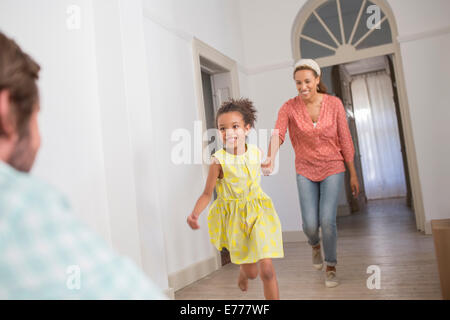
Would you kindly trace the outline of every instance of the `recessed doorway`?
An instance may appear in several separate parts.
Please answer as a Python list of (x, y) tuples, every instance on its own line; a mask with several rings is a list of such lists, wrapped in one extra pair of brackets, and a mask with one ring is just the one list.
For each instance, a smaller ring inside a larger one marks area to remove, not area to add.
[[(421, 185), (419, 178), (417, 158), (413, 138), (400, 49), (397, 38), (398, 34), (397, 26), (393, 12), (386, 0), (309, 0), (301, 9), (294, 21), (291, 36), (294, 62), (301, 58), (311, 58), (316, 60), (325, 72), (328, 67), (330, 75), (333, 66), (356, 62), (365, 59), (383, 56), (388, 56), (392, 81), (395, 87), (395, 102), (398, 107), (399, 133), (400, 140), (404, 142), (404, 152), (402, 156), (405, 169), (408, 173), (405, 178), (407, 197), (415, 216), (416, 226), (419, 231), (425, 231), (425, 219)], [(359, 201), (348, 200), (353, 205), (357, 205)]]
[[(239, 98), (239, 88), (237, 68), (236, 62), (204, 43), (197, 39), (194, 39), (193, 44), (194, 61), (196, 86), (199, 116), (203, 124), (203, 132), (207, 132), (207, 139), (203, 143), (203, 148), (209, 156), (223, 146), (217, 134), (217, 130), (210, 130), (216, 128), (215, 119), (216, 113), (222, 103), (231, 98)], [(217, 269), (231, 262), (230, 256), (228, 251), (225, 249), (217, 253)], [(204, 181), (206, 181), (208, 171), (208, 164), (204, 162), (203, 167)], [(217, 196), (215, 190), (214, 192), (214, 200)]]

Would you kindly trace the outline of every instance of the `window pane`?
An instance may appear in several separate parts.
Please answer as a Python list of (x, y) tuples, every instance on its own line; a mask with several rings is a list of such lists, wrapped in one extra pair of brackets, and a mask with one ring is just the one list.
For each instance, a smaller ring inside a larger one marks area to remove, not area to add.
[(335, 54), (335, 52), (324, 47), (316, 44), (304, 39), (300, 39), (301, 49), (301, 57), (303, 58), (314, 59), (329, 56), (331, 56)]
[[(340, 44), (342, 44), (342, 40), (341, 36), (340, 25), (336, 0), (330, 0), (318, 8), (316, 11), (320, 17), (324, 22), (336, 38)], [(333, 40), (334, 45), (335, 47), (335, 43)]]
[[(339, 43), (343, 43), (341, 36), (341, 29), (337, 5), (337, 0), (328, 0), (315, 9), (316, 12)], [(333, 48), (337, 48), (338, 46), (329, 33), (322, 25), (312, 11), (302, 30), (302, 34)], [(351, 34), (355, 25), (358, 14), (364, 1), (362, 0), (340, 0), (345, 38), (347, 45), (350, 38)], [(389, 23), (386, 19), (381, 25), (381, 29), (376, 29), (365, 39), (359, 43), (356, 49), (362, 49), (392, 43), (392, 36)], [(376, 6), (372, 1), (366, 1), (359, 21), (354, 34), (351, 45), (355, 45), (358, 41), (370, 31), (370, 24), (374, 24), (377, 22), (375, 19), (377, 11), (370, 10), (368, 13), (367, 9), (371, 6)], [(301, 38), (299, 42), (302, 57), (307, 58), (320, 58), (334, 55), (335, 51), (312, 42), (305, 39)], [(379, 8), (380, 19), (384, 19), (385, 15)]]
[(346, 43), (348, 43), (350, 36), (357, 18), (360, 8), (362, 4), (363, 0), (341, 0), (341, 6), (343, 21), (346, 40)]
[[(361, 38), (370, 30), (367, 24), (368, 24), (369, 19), (371, 22), (371, 16), (375, 13), (367, 13), (367, 8), (370, 6), (374, 5), (371, 1), (367, 1), (356, 31), (352, 42), (353, 46)], [(384, 16), (384, 14), (382, 11), (381, 14), (381, 20)]]
[(385, 44), (392, 43), (392, 36), (390, 27), (389, 23), (386, 19), (381, 25), (381, 29), (377, 29), (373, 32), (364, 40), (356, 47), (357, 50), (376, 46)]
[(304, 26), (303, 31), (302, 29), (302, 34), (317, 40), (335, 48), (337, 47), (336, 43), (334, 42), (328, 33), (317, 19), (314, 14), (311, 14)]

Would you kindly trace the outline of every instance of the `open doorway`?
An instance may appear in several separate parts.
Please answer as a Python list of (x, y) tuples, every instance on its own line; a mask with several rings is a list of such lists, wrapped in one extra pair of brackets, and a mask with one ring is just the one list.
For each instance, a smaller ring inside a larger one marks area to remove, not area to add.
[[(296, 61), (301, 58), (310, 58), (315, 59), (322, 69), (324, 76), (328, 74), (330, 82), (338, 82), (337, 86), (341, 85), (340, 80), (336, 80), (336, 75), (340, 73), (339, 69), (334, 66), (357, 62), (361, 60), (377, 57), (385, 57), (389, 67), (387, 72), (391, 79), (397, 118), (402, 160), (405, 173), (406, 195), (407, 202), (414, 213), (416, 226), (419, 231), (425, 231), (425, 221), (422, 191), (418, 171), (417, 157), (414, 144), (404, 75), (395, 16), (386, 0), (309, 0), (302, 7), (294, 21), (291, 34), (293, 59)], [(349, 198), (347, 189), (347, 197), (352, 212), (364, 203), (364, 196), (356, 200)], [(358, 141), (355, 141), (355, 164), (358, 174), (363, 181), (362, 167), (359, 173), (357, 163), (361, 163), (359, 157), (360, 153)], [(348, 111), (350, 126), (353, 122), (356, 131), (356, 120), (350, 116), (354, 113)], [(351, 92), (347, 89), (350, 97), (343, 104), (352, 104)], [(357, 134), (352, 135), (357, 140)], [(328, 84), (328, 88), (335, 87)]]
[[(360, 179), (362, 194), (365, 199), (361, 199), (352, 204), (353, 209), (359, 209), (364, 200), (372, 200), (394, 198), (405, 198), (407, 206), (411, 207), (412, 200), (408, 166), (405, 149), (405, 144), (402, 127), (401, 116), (398, 101), (398, 96), (392, 61), (392, 57), (386, 55), (357, 61), (332, 67), (332, 73), (333, 89), (336, 95), (340, 97), (343, 102), (347, 112), (349, 124), (355, 145), (355, 164)], [(349, 193), (347, 198), (351, 198)]]
[(231, 78), (230, 71), (203, 57), (200, 57), (200, 63), (202, 83), (202, 89), (206, 126), (207, 131), (208, 129), (208, 139), (209, 153), (210, 155), (222, 147), (219, 139), (213, 133), (211, 129), (216, 129), (215, 118), (216, 114), (223, 102), (231, 98)]
[[(222, 148), (222, 144), (218, 138), (220, 138), (209, 129), (216, 129), (215, 118), (218, 110), (224, 101), (228, 100), (231, 97), (230, 94), (231, 81), (230, 72), (216, 64), (200, 56), (202, 84), (203, 98), (204, 103), (206, 126), (208, 130), (208, 154), (211, 155), (221, 148)], [(221, 257), (221, 267), (231, 262), (230, 254), (226, 248), (223, 248), (220, 253)], [(214, 201), (217, 197), (217, 193), (214, 189)]]
[[(223, 102), (231, 98), (238, 98), (240, 94), (239, 89), (237, 63), (208, 45), (197, 39), (194, 39), (193, 44), (194, 65), (195, 81), (197, 97), (197, 105), (199, 113), (199, 118), (203, 121), (202, 130), (208, 134), (206, 141), (203, 141), (203, 148), (209, 156), (223, 146), (215, 130), (208, 130), (216, 127), (215, 122), (215, 118), (217, 111)], [(229, 252), (224, 248), (217, 256), (217, 269), (222, 266), (231, 262)], [(208, 173), (208, 166), (204, 162), (203, 167), (204, 180), (206, 180)], [(214, 191), (214, 200), (217, 196)]]

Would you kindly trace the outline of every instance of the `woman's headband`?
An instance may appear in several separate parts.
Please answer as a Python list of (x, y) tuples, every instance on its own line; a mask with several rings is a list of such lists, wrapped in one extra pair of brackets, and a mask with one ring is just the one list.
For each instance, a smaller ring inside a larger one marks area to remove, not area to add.
[(295, 65), (294, 69), (295, 69), (302, 66), (307, 66), (314, 70), (317, 74), (319, 77), (321, 74), (321, 70), (318, 64), (314, 60), (310, 59), (300, 59)]

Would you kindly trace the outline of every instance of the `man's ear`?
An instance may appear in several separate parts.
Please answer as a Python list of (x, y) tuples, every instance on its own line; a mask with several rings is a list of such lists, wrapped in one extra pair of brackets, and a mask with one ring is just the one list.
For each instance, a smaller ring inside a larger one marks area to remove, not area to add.
[(1, 90), (0, 93), (0, 135), (5, 135), (8, 137), (14, 134), (15, 132), (15, 127), (11, 113), (10, 94), (11, 93), (7, 90)]

